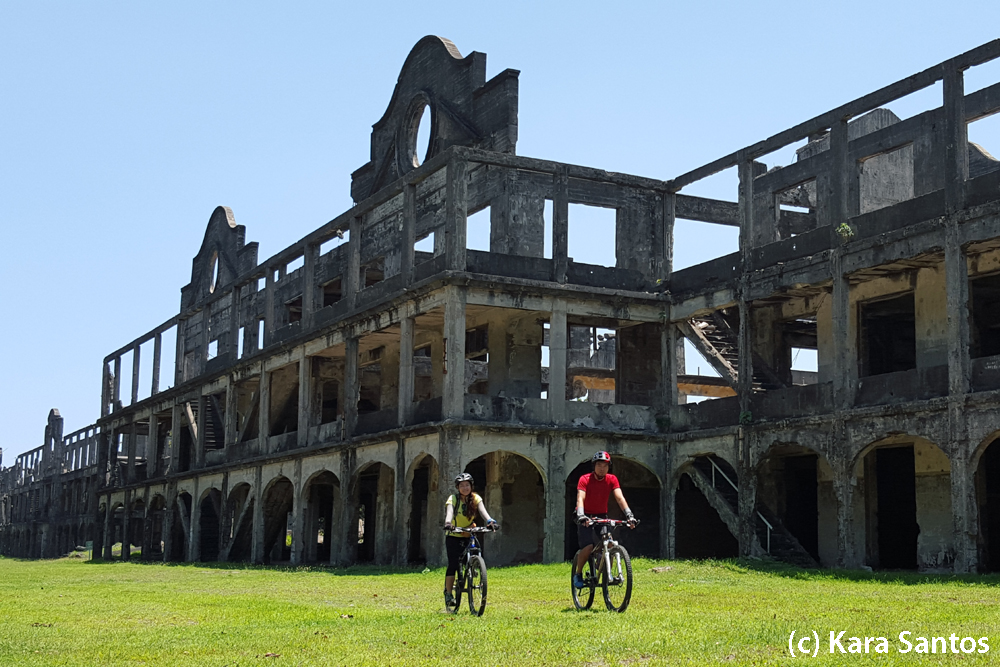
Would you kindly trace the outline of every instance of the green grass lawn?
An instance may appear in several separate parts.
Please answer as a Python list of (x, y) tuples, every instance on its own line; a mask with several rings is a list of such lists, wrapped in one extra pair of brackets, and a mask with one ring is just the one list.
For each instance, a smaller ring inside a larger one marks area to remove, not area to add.
[[(445, 614), (442, 603), (443, 571), (385, 570), (361, 567), (334, 570), (88, 562), (80, 560), (24, 561), (0, 558), (0, 665), (183, 665), (216, 667), (242, 665), (406, 665), (446, 661), (458, 665), (513, 665), (798, 664), (804, 660), (788, 656), (789, 632), (818, 631), (822, 643), (819, 664), (989, 664), (1000, 650), (1000, 578), (801, 570), (760, 562), (676, 562), (636, 560), (633, 601), (625, 614), (608, 613), (598, 595), (593, 612), (574, 611), (568, 590), (568, 565), (534, 565), (490, 570), (488, 606), (484, 617)], [(988, 637), (989, 654), (917, 654), (917, 636)], [(850, 636), (887, 637), (890, 653), (848, 654), (828, 654), (830, 630), (846, 630), (841, 643), (848, 650)], [(901, 631), (910, 631), (915, 650), (899, 654)]]

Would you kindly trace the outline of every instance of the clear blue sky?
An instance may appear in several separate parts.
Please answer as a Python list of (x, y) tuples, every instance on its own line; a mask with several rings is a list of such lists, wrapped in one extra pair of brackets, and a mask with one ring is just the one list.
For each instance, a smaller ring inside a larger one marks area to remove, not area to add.
[[(464, 55), (473, 50), (488, 53), (488, 77), (510, 67), (521, 71), (518, 153), (660, 178), (674, 176), (998, 36), (1000, 2), (912, 2), (406, 3), (60, 3), (0, 2), (0, 225), (4, 240), (0, 271), (0, 351), (0, 409), (4, 466), (17, 454), (40, 445), (48, 409), (60, 408), (68, 432), (94, 422), (99, 414), (101, 358), (174, 315), (209, 216), (216, 205), (229, 205), (264, 259), (349, 207), (350, 173), (368, 160), (370, 126), (383, 114), (404, 58), (418, 38), (431, 33), (452, 39)], [(693, 224), (681, 228), (677, 244), (677, 265), (696, 263), (735, 249), (734, 231)], [(1000, 154), (1000, 119), (973, 130), (973, 137)], [(696, 193), (735, 199), (735, 194), (708, 183)], [(1000, 67), (993, 67), (978, 84), (1000, 81)], [(925, 97), (902, 116), (938, 104)], [(589, 250), (578, 244), (578, 260)]]

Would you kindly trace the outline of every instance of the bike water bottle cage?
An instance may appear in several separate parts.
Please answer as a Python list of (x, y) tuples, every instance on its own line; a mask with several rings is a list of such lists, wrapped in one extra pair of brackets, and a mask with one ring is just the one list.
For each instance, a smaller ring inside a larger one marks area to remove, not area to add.
[(593, 463), (604, 461), (603, 462), (611, 463), (611, 457), (609, 453), (605, 451), (598, 451), (593, 455), (592, 460)]

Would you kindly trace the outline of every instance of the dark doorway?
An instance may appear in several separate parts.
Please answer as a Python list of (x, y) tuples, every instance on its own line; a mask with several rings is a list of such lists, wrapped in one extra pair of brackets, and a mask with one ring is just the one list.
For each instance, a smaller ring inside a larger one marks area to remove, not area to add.
[(675, 552), (677, 558), (698, 559), (714, 558), (712, 559), (735, 558), (740, 554), (738, 540), (733, 536), (718, 514), (687, 474), (683, 474), (680, 479), (675, 497)]
[(981, 459), (977, 473), (977, 486), (979, 501), (980, 533), (980, 556), (981, 570), (988, 572), (1000, 572), (1000, 444), (996, 441), (986, 449)]
[(431, 468), (429, 460), (425, 459), (414, 471), (411, 498), (411, 509), (409, 525), (408, 560), (411, 563), (421, 563), (427, 561), (426, 552), (425, 519), (428, 507), (428, 497), (430, 486), (430, 472)]
[(220, 507), (221, 499), (220, 494), (217, 490), (213, 490), (202, 500), (200, 508), (200, 533), (199, 537), (200, 547), (200, 556), (199, 560), (205, 562), (218, 560), (220, 551)]
[(785, 497), (783, 522), (785, 526), (814, 559), (819, 560), (818, 541), (818, 499), (817, 466), (818, 457), (813, 455), (785, 457), (783, 476)]
[(911, 370), (916, 367), (915, 303), (913, 291), (897, 297), (864, 303), (860, 304), (861, 358), (861, 377)]
[(916, 499), (914, 453), (912, 445), (875, 449), (877, 497), (878, 567), (885, 569), (917, 569), (917, 539), (919, 528), (916, 519)]
[(970, 353), (973, 358), (992, 356), (1000, 354), (1000, 274), (995, 274), (990, 276), (982, 277), (970, 280), (971, 341), (971, 348)]
[(281, 477), (270, 486), (265, 495), (263, 508), (264, 518), (264, 547), (263, 552), (265, 564), (290, 560), (291, 554), (291, 547), (288, 534), (289, 516), (293, 506), (293, 488), (291, 483), (287, 478)]
[(357, 557), (358, 562), (371, 562), (375, 560), (375, 547), (377, 531), (376, 520), (376, 506), (378, 494), (378, 485), (379, 475), (377, 466), (373, 471), (362, 474), (359, 478), (358, 485), (359, 489), (358, 496), (359, 505), (358, 510), (359, 523), (357, 536), (358, 540)]
[(333, 531), (335, 508), (339, 499), (339, 482), (331, 472), (323, 472), (310, 483), (309, 487), (306, 512), (305, 545), (305, 553), (303, 558), (304, 562), (330, 562), (334, 537)]

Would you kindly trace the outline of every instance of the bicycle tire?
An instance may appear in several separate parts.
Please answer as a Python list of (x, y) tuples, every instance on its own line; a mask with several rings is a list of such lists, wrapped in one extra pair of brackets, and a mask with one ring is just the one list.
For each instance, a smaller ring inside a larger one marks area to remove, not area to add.
[(619, 545), (609, 549), (607, 554), (610, 562), (611, 577), (609, 581), (608, 568), (602, 568), (601, 575), (603, 596), (608, 610), (620, 613), (625, 611), (630, 601), (633, 582), (633, 576), (630, 558), (626, 549)]
[(580, 553), (579, 551), (574, 555), (573, 564), (571, 567), (571, 591), (572, 597), (575, 607), (579, 610), (586, 610), (591, 608), (595, 594), (597, 580), (595, 575), (594, 558), (593, 553), (584, 565), (584, 567), (580, 574), (588, 584), (585, 588), (578, 588), (573, 585), (573, 569)]
[(469, 565), (466, 580), (467, 593), (470, 612), (474, 615), (481, 616), (484, 612), (487, 600), (487, 574), (486, 565), (481, 556), (474, 555), (469, 558)]
[(455, 598), (454, 606), (451, 611), (457, 614), (461, 607), (462, 595), (465, 585), (467, 564), (463, 561), (459, 565), (456, 575), (454, 592)]

